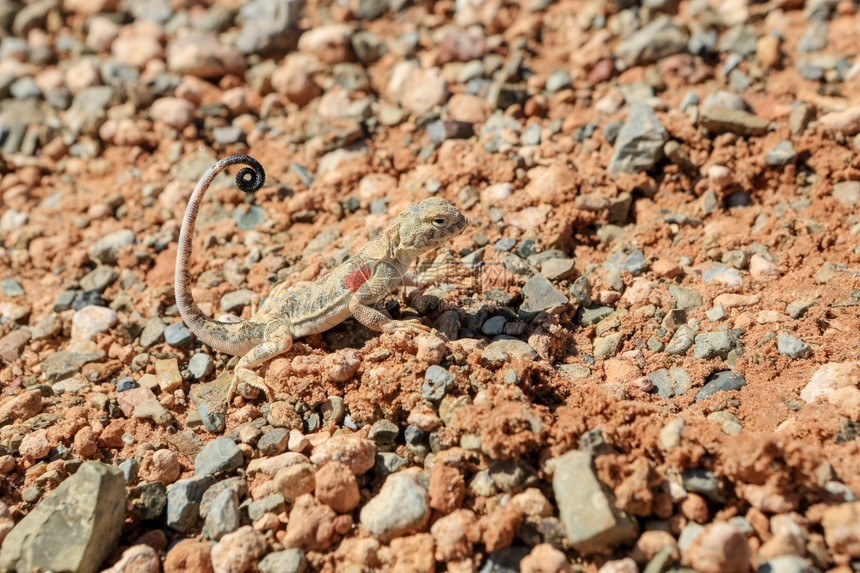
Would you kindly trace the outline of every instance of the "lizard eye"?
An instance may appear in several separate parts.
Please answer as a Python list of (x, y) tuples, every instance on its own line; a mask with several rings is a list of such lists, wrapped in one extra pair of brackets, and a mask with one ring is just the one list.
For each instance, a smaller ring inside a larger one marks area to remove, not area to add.
[(437, 227), (443, 227), (445, 226), (447, 221), (444, 217), (437, 217), (432, 220), (432, 224)]

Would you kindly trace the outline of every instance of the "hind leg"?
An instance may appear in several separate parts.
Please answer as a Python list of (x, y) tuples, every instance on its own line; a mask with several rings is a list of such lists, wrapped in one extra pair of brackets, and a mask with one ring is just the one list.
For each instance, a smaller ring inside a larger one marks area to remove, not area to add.
[(286, 352), (292, 347), (293, 336), (285, 326), (281, 325), (273, 328), (271, 332), (267, 333), (266, 340), (253, 348), (239, 360), (234, 370), (234, 375), (228, 390), (227, 403), (231, 401), (240, 382), (244, 382), (251, 386), (262, 390), (270, 401), (275, 400), (272, 391), (265, 383), (263, 378), (250, 369)]

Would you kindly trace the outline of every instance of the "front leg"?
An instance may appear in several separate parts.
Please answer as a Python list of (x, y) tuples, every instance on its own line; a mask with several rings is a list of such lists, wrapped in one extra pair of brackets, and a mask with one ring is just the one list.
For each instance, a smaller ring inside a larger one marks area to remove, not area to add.
[(349, 309), (352, 315), (363, 325), (373, 330), (381, 332), (391, 332), (396, 330), (405, 329), (421, 333), (432, 333), (433, 329), (424, 325), (417, 321), (393, 320), (370, 306), (399, 286), (404, 279), (404, 275), (393, 266), (385, 263), (378, 263), (373, 267), (373, 271), (366, 281), (360, 284), (349, 301)]
[(419, 290), (426, 288), (427, 283), (423, 281), (412, 273), (410, 272), (405, 272), (400, 283), (400, 300), (404, 305), (408, 305), (408, 302), (406, 288), (411, 287), (417, 288)]
[(265, 383), (263, 378), (250, 369), (286, 352), (291, 348), (293, 339), (292, 335), (287, 324), (278, 319), (267, 325), (264, 341), (253, 348), (241, 358), (234, 369), (234, 375), (228, 390), (227, 403), (231, 401), (239, 383), (243, 382), (251, 386), (262, 390), (270, 401), (275, 401), (272, 391)]
[(391, 332), (402, 329), (415, 331), (420, 334), (427, 333), (434, 333), (433, 329), (417, 321), (393, 320), (377, 310), (360, 302), (356, 297), (352, 297), (349, 304), (350, 313), (363, 325), (373, 330), (380, 332)]

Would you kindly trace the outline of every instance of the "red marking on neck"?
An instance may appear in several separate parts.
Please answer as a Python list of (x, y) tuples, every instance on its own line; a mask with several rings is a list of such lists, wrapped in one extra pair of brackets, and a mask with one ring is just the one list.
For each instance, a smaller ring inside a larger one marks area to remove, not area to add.
[(370, 269), (368, 265), (362, 264), (346, 275), (343, 281), (343, 286), (352, 293), (355, 293), (370, 277)]

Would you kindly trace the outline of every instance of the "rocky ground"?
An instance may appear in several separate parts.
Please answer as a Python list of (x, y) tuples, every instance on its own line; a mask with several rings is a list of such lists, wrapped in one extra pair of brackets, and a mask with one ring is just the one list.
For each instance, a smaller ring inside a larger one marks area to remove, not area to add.
[[(0, 3), (0, 195), (0, 385), (0, 571), (293, 572), (310, 571), (491, 572), (860, 571), (860, 288), (860, 98), (860, 5), (848, 0), (647, 0), (564, 0), (350, 1), (38, 0)], [(470, 218), (467, 231), (420, 262), (431, 287), (386, 305), (403, 318), (419, 318), (448, 337), (370, 333), (353, 320), (303, 341), (259, 370), (277, 396), (274, 403), (247, 387), (225, 409), (224, 390), (235, 361), (197, 342), (177, 316), (172, 285), (179, 222), (195, 180), (218, 158), (241, 151), (262, 161), (270, 183), (249, 197), (219, 178), (201, 210), (193, 260), (194, 295), (208, 313), (246, 317), (276, 283), (304, 285), (346, 258), (394, 215), (431, 194), (448, 198)]]

